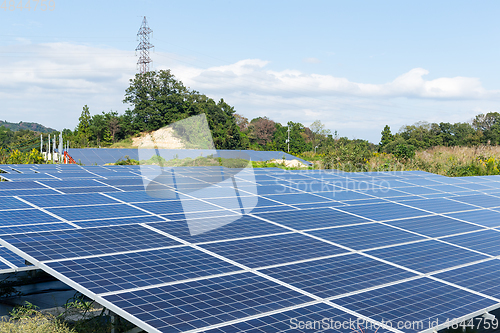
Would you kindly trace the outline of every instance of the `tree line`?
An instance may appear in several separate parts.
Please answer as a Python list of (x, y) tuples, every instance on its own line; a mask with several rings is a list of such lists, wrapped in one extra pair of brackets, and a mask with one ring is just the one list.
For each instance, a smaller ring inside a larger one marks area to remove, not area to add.
[(397, 134), (392, 134), (390, 127), (387, 124), (381, 132), (381, 139), (378, 150), (387, 153), (395, 153), (402, 149), (413, 151), (417, 149), (424, 149), (437, 146), (466, 146), (489, 145), (500, 145), (500, 113), (496, 112), (489, 112), (489, 113), (477, 115), (471, 122), (464, 122), (452, 123), (444, 122), (438, 123), (418, 122), (412, 125), (403, 126)]
[[(382, 130), (380, 143), (376, 145), (365, 140), (351, 140), (327, 129), (319, 119), (308, 126), (294, 121), (282, 124), (266, 117), (258, 117), (250, 120), (236, 112), (234, 108), (222, 99), (216, 101), (197, 91), (189, 89), (168, 70), (159, 70), (135, 75), (125, 92), (123, 102), (130, 106), (123, 114), (113, 111), (92, 114), (88, 106), (84, 106), (75, 130), (64, 129), (62, 133), (65, 141), (69, 141), (71, 147), (106, 147), (120, 141), (127, 140), (143, 132), (150, 132), (195, 115), (205, 114), (217, 149), (243, 149), (288, 151), (295, 155), (302, 155), (306, 158), (318, 155), (329, 155), (329, 164), (351, 160), (359, 164), (375, 152), (390, 153), (403, 158), (411, 158), (417, 149), (423, 149), (435, 146), (471, 146), (483, 144), (500, 145), (500, 113), (494, 112), (477, 115), (471, 122), (455, 123), (434, 123), (420, 122), (403, 127), (394, 135), (388, 125)], [(31, 150), (40, 136), (28, 131), (13, 132), (0, 126), (0, 142), (5, 146), (25, 146)]]

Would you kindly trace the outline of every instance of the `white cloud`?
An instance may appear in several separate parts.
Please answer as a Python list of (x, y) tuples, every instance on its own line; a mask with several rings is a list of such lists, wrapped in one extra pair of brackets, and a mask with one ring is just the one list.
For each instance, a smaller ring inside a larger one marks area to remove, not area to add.
[[(365, 138), (377, 143), (384, 124), (390, 124), (395, 132), (402, 125), (421, 120), (434, 121), (467, 121), (481, 110), (487, 111), (499, 108), (500, 91), (485, 89), (478, 78), (461, 77), (441, 78), (426, 80), (427, 70), (420, 68), (413, 69), (384, 84), (375, 84), (351, 81), (346, 78), (320, 74), (308, 74), (292, 69), (276, 71), (269, 68), (271, 64), (267, 60), (247, 59), (228, 65), (203, 68), (184, 64), (190, 61), (171, 54), (156, 53), (152, 55), (155, 60), (155, 68), (171, 68), (174, 75), (188, 86), (215, 99), (223, 98), (239, 112), (249, 118), (265, 115), (280, 122), (285, 123), (290, 120), (308, 125), (317, 119), (322, 120), (329, 128), (349, 137)], [(136, 72), (137, 58), (133, 52), (66, 43), (31, 44), (25, 40), (20, 44), (0, 47), (0, 51), (3, 55), (0, 65), (0, 119), (16, 122), (21, 121), (35, 121), (58, 129), (75, 127), (84, 104), (88, 104), (92, 114), (113, 109), (121, 112), (127, 108), (122, 102), (129, 80)]]
[(318, 59), (313, 57), (308, 57), (310, 58), (306, 58), (302, 60), (306, 63), (317, 64), (321, 63), (321, 60)]

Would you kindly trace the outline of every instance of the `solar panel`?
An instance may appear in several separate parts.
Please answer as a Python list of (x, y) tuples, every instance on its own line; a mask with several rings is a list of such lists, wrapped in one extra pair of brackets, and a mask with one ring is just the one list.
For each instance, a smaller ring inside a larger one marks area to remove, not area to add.
[(249, 273), (237, 274), (178, 284), (163, 287), (153, 288), (104, 296), (105, 300), (112, 302), (128, 313), (159, 330), (164, 332), (173, 331), (186, 331), (221, 323), (309, 302), (311, 298), (260, 276)]
[(497, 302), (428, 278), (423, 278), (406, 282), (337, 299), (333, 302), (374, 319), (386, 322), (390, 321), (395, 329), (400, 323), (400, 329), (403, 328), (405, 332), (417, 332), (434, 328), (435, 323), (443, 324), (454, 319), (459, 318), (467, 314), (476, 312), (479, 314), (487, 312), (488, 308), (495, 306)]
[(431, 237), (438, 237), (479, 230), (484, 229), (481, 227), (470, 223), (462, 222), (443, 216), (433, 215), (435, 216), (428, 216), (387, 222), (387, 224), (394, 226), (420, 234)]
[(341, 248), (315, 239), (301, 234), (280, 234), (282, 235), (246, 239), (206, 244), (201, 247), (252, 268), (268, 266), (309, 259), (336, 255), (348, 252)]
[(487, 259), (487, 256), (469, 250), (433, 240), (402, 245), (369, 251), (366, 253), (373, 256), (422, 273), (427, 273), (444, 269), (464, 264)]
[(183, 246), (171, 248), (86, 258), (46, 263), (47, 265), (96, 294), (112, 292), (177, 281), (187, 280), (201, 277), (228, 273), (240, 270), (240, 268), (190, 247)]
[(332, 258), (310, 261), (261, 270), (261, 272), (322, 298), (328, 298), (393, 282), (413, 277), (416, 275), (407, 271), (358, 254), (351, 254)]
[[(231, 183), (213, 183), (221, 167), (176, 168), (184, 194), (178, 192), (171, 200), (145, 191), (143, 182), (128, 170), (142, 171), (132, 166), (81, 167), (60, 165), (54, 168), (40, 166), (39, 171), (69, 177), (73, 180), (28, 181), (0, 183), (0, 193), (6, 200), (0, 200), (0, 244), (0, 272), (27, 268), (23, 260), (31, 262), (147, 331), (192, 330), (218, 332), (247, 331), (302, 331), (306, 328), (292, 328), (291, 319), (307, 321), (305, 316), (310, 315), (312, 322), (324, 314), (341, 318), (369, 318), (372, 322), (410, 320), (422, 321), (456, 317), (469, 318), (498, 307), (498, 289), (488, 286), (487, 281), (494, 285), (500, 268), (496, 259), (500, 230), (483, 228), (498, 227), (499, 177), (451, 179), (422, 172), (364, 173), (327, 172), (318, 170), (288, 171), (273, 169), (256, 169), (253, 176), (246, 170), (237, 175), (245, 185), (239, 186), (237, 196)], [(94, 178), (80, 180), (74, 175), (95, 173)], [(404, 327), (401, 331), (409, 332), (423, 330)], [(251, 179), (264, 185), (252, 185)]]
[(357, 250), (361, 250), (410, 242), (424, 239), (423, 237), (401, 230), (377, 223), (370, 223), (372, 224), (367, 224), (334, 228), (311, 231), (307, 233), (319, 238), (338, 244)]
[(32, 258), (32, 264), (36, 261), (52, 260), (66, 258), (75, 258), (84, 256), (146, 249), (154, 247), (162, 247), (180, 244), (178, 242), (141, 226), (133, 225), (120, 226), (54, 231), (2, 236), (2, 240), (12, 245)]

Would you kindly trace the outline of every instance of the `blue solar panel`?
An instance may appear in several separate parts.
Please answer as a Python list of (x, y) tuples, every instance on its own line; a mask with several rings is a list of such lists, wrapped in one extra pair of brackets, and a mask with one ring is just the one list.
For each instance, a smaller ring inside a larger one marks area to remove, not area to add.
[(57, 189), (60, 191), (67, 194), (88, 193), (95, 193), (100, 192), (104, 193), (109, 192), (116, 192), (121, 190), (112, 187), (106, 186), (99, 186), (97, 187), (81, 187), (67, 188), (63, 188)]
[(405, 201), (403, 204), (418, 208), (428, 211), (436, 213), (446, 213), (471, 210), (476, 209), (479, 207), (467, 204), (454, 201), (450, 199), (444, 198), (436, 198), (432, 199), (413, 200)]
[(500, 270), (500, 260), (490, 260), (488, 261), (451, 270), (434, 275), (435, 277), (460, 286), (497, 298), (500, 296), (500, 276), (498, 273)]
[(351, 310), (378, 320), (390, 321), (393, 327), (410, 323), (407, 327), (402, 326), (405, 332), (417, 332), (427, 329), (432, 329), (429, 324), (437, 320), (439, 324), (445, 323), (447, 319), (452, 320), (496, 304), (496, 301), (491, 300), (451, 286), (426, 278), (402, 283), (338, 299), (333, 302)]
[(455, 220), (442, 216), (434, 215), (436, 216), (430, 216), (401, 220), (386, 222), (388, 224), (424, 235), (431, 237), (438, 237), (483, 229), (481, 227), (468, 223)]
[(307, 331), (316, 332), (330, 331), (346, 333), (360, 332), (369, 333), (384, 333), (389, 331), (383, 329), (374, 324), (367, 323), (354, 316), (322, 303), (300, 308), (287, 311), (222, 327), (206, 331), (208, 333), (231, 333), (240, 332), (244, 333), (269, 332), (282, 332), (286, 333)]
[(0, 257), (2, 257), (8, 261), (12, 264), (18, 267), (22, 267), (26, 266), (26, 260), (22, 258), (16, 254), (4, 247), (0, 247)]
[(471, 249), (477, 251), (494, 256), (500, 255), (500, 232), (493, 230), (487, 230), (483, 231), (461, 235), (443, 238), (444, 241)]
[(102, 219), (86, 221), (76, 221), (72, 223), (81, 227), (84, 228), (103, 226), (109, 226), (131, 224), (135, 224), (153, 222), (161, 222), (166, 220), (156, 216), (142, 216), (140, 217), (114, 218), (110, 219)]
[(20, 210), (0, 211), (0, 226), (26, 225), (35, 224), (55, 222), (61, 222), (60, 220), (39, 210), (35, 209), (26, 209), (24, 210)]
[(500, 198), (498, 197), (493, 196), (485, 194), (477, 194), (475, 195), (471, 195), (463, 196), (465, 195), (458, 196), (453, 198), (453, 200), (462, 202), (474, 205), (485, 208), (500, 207)]
[(178, 242), (141, 226), (133, 225), (121, 226), (55, 231), (15, 235), (1, 236), (4, 241), (16, 247), (28, 255), (33, 257), (40, 261), (79, 257), (91, 255), (106, 254), (112, 253), (178, 245)]
[(137, 291), (108, 296), (104, 296), (105, 300), (112, 302), (127, 312), (148, 324), (161, 331), (186, 331), (229, 321), (305, 303), (313, 299), (261, 277), (250, 273), (243, 273), (229, 276), (220, 277), (168, 286)]
[(32, 208), (31, 206), (15, 198), (7, 197), (6, 197), (0, 200), (0, 210), (15, 209), (19, 209)]
[(48, 181), (48, 179), (40, 182), (52, 188), (58, 188), (56, 189), (71, 187), (87, 187), (104, 186), (104, 185), (92, 179), (83, 179), (79, 180), (52, 180)]
[(282, 194), (270, 195), (266, 196), (266, 198), (280, 202), (286, 204), (302, 204), (306, 203), (327, 202), (332, 200), (319, 196), (307, 193), (293, 193), (291, 194)]
[(42, 189), (46, 188), (42, 185), (33, 181), (27, 181), (25, 182), (0, 182), (0, 191), (6, 190), (27, 189)]
[(47, 210), (69, 221), (73, 221), (97, 219), (128, 217), (151, 215), (151, 214), (125, 204), (107, 204), (109, 205), (89, 206), (82, 206), (72, 207), (71, 209), (65, 208), (48, 208)]
[(347, 252), (343, 249), (300, 234), (287, 234), (274, 236), (208, 244), (202, 246), (202, 247), (230, 259), (252, 268), (260, 267), (302, 260), (334, 255)]
[(143, 186), (143, 180), (138, 178), (122, 178), (120, 179), (106, 179), (98, 180), (102, 183), (104, 183), (112, 186), (127, 185), (138, 185)]
[(256, 216), (299, 230), (313, 229), (362, 223), (370, 222), (369, 220), (328, 208), (317, 208), (319, 209), (301, 210), (296, 210), (288, 212), (277, 212), (256, 214)]
[(384, 225), (376, 223), (368, 224), (312, 231), (307, 232), (310, 234), (329, 241), (357, 250), (361, 250), (415, 241), (424, 239), (423, 237), (404, 231)]
[(391, 220), (404, 218), (428, 215), (430, 213), (419, 210), (413, 208), (407, 207), (394, 203), (379, 203), (381, 204), (376, 204), (348, 207), (342, 207), (338, 209), (377, 221)]
[(59, 230), (70, 229), (74, 229), (75, 227), (67, 223), (62, 222), (60, 223), (54, 223), (32, 224), (28, 224), (16, 226), (0, 226), (0, 235), (4, 235), (22, 233), (36, 232), (43, 231)]
[(158, 284), (232, 272), (241, 269), (226, 262), (189, 247), (178, 247), (174, 248), (89, 258), (46, 263), (48, 266), (95, 293), (102, 293), (149, 286)]
[(478, 190), (476, 191), (488, 190), (494, 188), (483, 184), (475, 183), (464, 183), (457, 186), (459, 186), (465, 188), (469, 190)]
[[(226, 217), (210, 218), (187, 221), (183, 220), (154, 223), (149, 223), (148, 225), (193, 243), (205, 242), (209, 242), (218, 240), (222, 240), (273, 234), (288, 232), (288, 230), (261, 220), (248, 216), (241, 216), (235, 220), (233, 217)], [(194, 224), (198, 229), (211, 230), (200, 234), (191, 234), (190, 229)], [(202, 223), (201, 228), (196, 223)]]
[(488, 227), (496, 227), (500, 226), (500, 212), (492, 210), (478, 210), (476, 211), (472, 211), (447, 214), (445, 214), (451, 217), (465, 221), (474, 223), (482, 225)]
[(366, 253), (374, 256), (423, 273), (426, 273), (472, 262), (487, 259), (488, 257), (471, 251), (433, 240), (415, 243), (374, 250)]
[(40, 196), (45, 195), (58, 194), (58, 192), (54, 190), (46, 188), (44, 189), (24, 189), (10, 190), (6, 190), (0, 191), (0, 197), (15, 196)]
[(225, 198), (204, 199), (204, 201), (208, 202), (223, 208), (235, 210), (241, 213), (241, 209), (251, 210), (257, 208), (267, 207), (274, 206), (283, 206), (280, 203), (273, 201), (260, 197), (245, 197), (241, 196), (239, 201), (238, 197), (233, 195), (233, 197)]
[[(29, 261), (56, 260), (48, 264), (83, 292), (108, 293), (109, 308), (138, 316), (126, 318), (140, 325), (142, 320), (160, 330), (193, 329), (203, 330), (210, 325), (222, 326), (216, 331), (304, 331), (299, 328), (282, 329), (285, 316), (278, 313), (288, 306), (296, 306), (298, 313), (307, 313), (305, 301), (287, 303), (261, 288), (252, 286), (263, 300), (256, 302), (255, 294), (229, 304), (224, 298), (237, 295), (227, 290), (236, 286), (247, 292), (247, 284), (239, 285), (239, 279), (252, 273), (235, 273), (239, 268), (139, 225), (143, 223), (254, 269), (321, 297), (334, 297), (334, 302), (345, 300), (345, 293), (368, 295), (363, 289), (369, 288), (374, 295), (383, 295), (388, 288), (402, 286), (401, 279), (414, 279), (406, 283), (421, 293), (412, 270), (428, 274), (446, 269), (456, 272), (455, 266), (467, 264), (476, 276), (496, 281), (487, 271), (497, 269), (495, 265), (479, 267), (477, 263), (500, 254), (495, 248), (500, 232), (493, 230), (476, 232), (481, 226), (500, 227), (497, 210), (477, 210), (481, 207), (499, 209), (500, 194), (488, 195), (480, 192), (496, 193), (500, 187), (492, 179), (474, 178), (451, 179), (422, 172), (353, 173), (267, 169), (239, 172), (238, 178), (263, 184), (252, 187), (238, 185), (241, 204), (250, 208), (257, 204), (251, 212), (267, 221), (240, 215), (240, 204), (229, 181), (209, 190), (190, 192), (207, 186), (225, 171), (221, 167), (175, 168), (176, 178), (182, 190), (205, 200), (190, 199), (182, 194), (170, 200), (144, 192), (143, 180), (128, 171), (141, 172), (141, 167), (34, 166), (40, 171), (72, 179), (43, 181), (67, 194), (32, 196), (38, 191), (55, 194), (51, 189), (32, 188), (36, 183), (26, 181), (11, 189), (0, 187), (0, 196), (7, 195), (7, 201), (0, 200), (0, 232), (4, 245), (17, 247)], [(426, 304), (406, 300), (404, 292), (395, 291), (405, 299), (400, 304), (417, 306), (402, 309), (389, 292), (387, 305), (370, 299), (365, 303), (365, 309), (377, 305), (373, 313), (383, 310), (398, 318), (417, 314), (416, 308), (427, 310)], [(214, 303), (198, 308), (199, 295), (206, 297), (207, 291), (195, 291), (195, 283), (184, 280), (196, 278), (201, 287), (214, 280), (213, 274), (222, 274), (230, 281), (216, 296), (207, 298)], [(83, 228), (78, 229), (35, 209), (18, 209), (13, 193), (47, 209)], [(474, 285), (463, 269), (454, 283), (486, 288), (479, 278)], [(101, 183), (90, 179), (78, 179), (89, 174), (86, 170), (111, 179), (101, 179)], [(329, 303), (320, 303), (311, 313), (332, 310)], [(143, 167), (144, 174), (154, 175), (157, 166)], [(432, 311), (439, 316), (447, 311), (447, 307), (437, 306)], [(147, 212), (119, 202), (124, 201), (147, 209)], [(367, 252), (350, 254), (344, 247)], [(465, 303), (465, 316), (471, 312), (470, 303)], [(436, 215), (421, 209), (439, 213), (445, 212), (450, 217)], [(224, 326), (226, 322), (234, 319), (240, 323)], [(94, 192), (108, 193), (118, 201)], [(294, 233), (289, 228), (300, 230), (307, 234)], [(465, 248), (485, 252), (484, 256)], [(125, 297), (119, 301), (110, 293)], [(281, 302), (278, 307), (269, 307), (276, 301)], [(438, 236), (442, 241), (425, 239)], [(256, 190), (262, 197), (251, 196)], [(248, 318), (255, 313), (262, 318)], [(4, 216), (5, 212), (20, 214)], [(274, 285), (269, 279), (257, 277)], [(108, 154), (120, 153), (108, 150)]]
[(320, 297), (325, 298), (336, 296), (355, 291), (373, 287), (379, 285), (397, 281), (415, 276), (416, 275), (404, 270), (358, 254), (353, 254), (330, 258), (311, 261), (261, 270), (262, 273), (269, 275), (289, 284)]
[(39, 196), (30, 196), (22, 197), (23, 199), (40, 207), (50, 207), (73, 206), (89, 205), (112, 204), (116, 204), (117, 201), (102, 195), (95, 193), (88, 194), (69, 194), (61, 195)]

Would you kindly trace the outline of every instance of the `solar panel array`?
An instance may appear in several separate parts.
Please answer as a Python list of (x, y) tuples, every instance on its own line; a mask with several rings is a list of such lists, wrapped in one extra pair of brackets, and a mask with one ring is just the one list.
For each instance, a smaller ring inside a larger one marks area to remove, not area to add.
[[(297, 160), (309, 166), (311, 163), (287, 153), (279, 151), (264, 151), (242, 150), (215, 150), (191, 149), (158, 149), (160, 155), (168, 160), (174, 158), (182, 159), (187, 158), (196, 158), (211, 155), (215, 153), (222, 157), (229, 156), (232, 158), (240, 157), (246, 159), (250, 158), (253, 161), (267, 161), (275, 159), (280, 160), (284, 159), (289, 160)], [(88, 166), (93, 165), (103, 165), (109, 163), (114, 163), (119, 160), (129, 158), (137, 160), (147, 159), (156, 154), (156, 150), (152, 149), (126, 149), (104, 148), (70, 148), (68, 151), (69, 154), (75, 161)]]
[[(0, 263), (6, 271), (23, 269), (24, 260), (49, 273), (148, 332), (239, 332), (329, 330), (351, 332), (359, 329), (357, 320), (363, 319), (362, 330), (374, 332), (432, 331), (436, 322), (442, 327), (446, 320), (471, 318), (500, 307), (500, 288), (496, 282), (500, 279), (500, 176), (450, 178), (418, 171), (379, 173), (348, 173), (313, 170), (287, 171), (272, 168), (243, 170), (235, 176), (236, 183), (207, 184), (209, 190), (197, 196), (160, 184), (176, 195), (169, 199), (148, 195), (138, 166), (103, 166), (49, 165), (29, 166), (1, 165), (2, 177), (8, 179), (13, 175), (47, 175), (51, 178), (29, 178), (0, 183)], [(175, 175), (184, 184), (198, 185), (225, 169), (216, 167), (176, 168)], [(192, 233), (192, 224), (217, 227), (202, 233)], [(225, 195), (232, 184), (237, 184), (237, 199)]]

